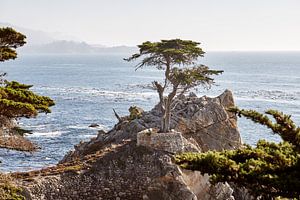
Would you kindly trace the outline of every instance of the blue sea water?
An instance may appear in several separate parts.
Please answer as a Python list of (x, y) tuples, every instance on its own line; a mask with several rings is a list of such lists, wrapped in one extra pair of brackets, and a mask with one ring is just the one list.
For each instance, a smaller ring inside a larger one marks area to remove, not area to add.
[[(22, 171), (45, 167), (56, 163), (81, 140), (86, 141), (95, 136), (98, 129), (111, 129), (116, 122), (112, 109), (116, 109), (120, 115), (128, 115), (128, 108), (132, 105), (138, 105), (149, 111), (158, 100), (156, 93), (148, 87), (152, 81), (161, 78), (161, 72), (153, 68), (146, 68), (136, 71), (134, 69), (134, 63), (128, 63), (122, 60), (129, 55), (73, 55), (29, 56), (21, 55), (18, 59), (0, 64), (0, 70), (8, 73), (7, 79), (35, 85), (32, 90), (42, 95), (51, 96), (57, 104), (52, 108), (52, 114), (42, 114), (34, 119), (23, 119), (19, 121), (22, 127), (33, 130), (33, 134), (26, 136), (42, 148), (36, 153), (26, 153), (9, 150), (0, 149), (0, 171)], [(241, 108), (263, 111), (271, 108), (280, 110), (292, 115), (294, 121), (300, 124), (300, 52), (207, 52), (206, 57), (199, 61), (215, 69), (225, 70), (223, 74), (215, 78), (217, 85), (208, 90), (200, 89), (198, 95), (218, 96), (227, 88), (233, 91), (236, 103)], [(244, 142), (253, 145), (261, 138), (277, 142), (281, 140), (267, 129), (242, 118), (239, 121), (239, 128)], [(88, 127), (92, 122), (101, 125), (97, 129)]]

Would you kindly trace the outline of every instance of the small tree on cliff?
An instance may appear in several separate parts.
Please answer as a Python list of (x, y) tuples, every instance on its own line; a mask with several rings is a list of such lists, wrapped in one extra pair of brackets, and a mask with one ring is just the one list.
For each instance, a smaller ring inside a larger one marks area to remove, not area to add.
[[(10, 119), (14, 118), (25, 117), (29, 118), (34, 117), (40, 112), (44, 112), (46, 113), (51, 112), (49, 107), (54, 105), (54, 101), (48, 97), (38, 95), (29, 90), (33, 86), (19, 83), (15, 81), (10, 82), (6, 80), (2, 80), (0, 88), (0, 116), (4, 116)], [(26, 42), (25, 43), (26, 36), (18, 32), (11, 28), (0, 28), (0, 63), (10, 59), (15, 59), (17, 56), (16, 48), (23, 46)]]
[(246, 146), (243, 148), (235, 150), (229, 150), (221, 152), (193, 153), (186, 153), (176, 156), (175, 162), (185, 169), (198, 170), (204, 173), (210, 174), (211, 179), (214, 183), (219, 182), (230, 182), (235, 183), (239, 186), (244, 186), (255, 197), (259, 197), (262, 199), (273, 199), (277, 197), (294, 198), (300, 199), (300, 130), (290, 118), (292, 116), (273, 110), (265, 112), (275, 118), (276, 123), (270, 120), (267, 115), (264, 115), (252, 110), (239, 110), (237, 107), (230, 110), (240, 116), (244, 116), (255, 122), (266, 126), (283, 139), (283, 142), (278, 143), (268, 142), (264, 140), (259, 140), (256, 147)]
[[(124, 60), (128, 61), (132, 61), (140, 58), (144, 58), (136, 65), (136, 70), (145, 66), (154, 66), (159, 70), (164, 70), (164, 79), (162, 83), (156, 81), (152, 82), (154, 87), (158, 93), (159, 97), (161, 110), (163, 115), (162, 120), (161, 131), (166, 132), (170, 131), (171, 115), (172, 109), (175, 107), (174, 102), (175, 97), (182, 94), (199, 85), (210, 86), (215, 82), (211, 75), (219, 75), (223, 71), (211, 70), (206, 66), (202, 65), (195, 65), (195, 63), (199, 57), (203, 57), (205, 52), (199, 47), (200, 43), (188, 40), (173, 39), (169, 40), (162, 40), (159, 42), (145, 42), (138, 46), (139, 52)], [(164, 94), (170, 92), (166, 95)]]

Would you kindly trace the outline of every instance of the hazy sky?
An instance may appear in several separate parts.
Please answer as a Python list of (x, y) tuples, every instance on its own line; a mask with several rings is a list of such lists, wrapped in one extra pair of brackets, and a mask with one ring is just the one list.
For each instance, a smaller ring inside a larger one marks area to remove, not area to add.
[(205, 50), (300, 50), (300, 0), (105, 0), (0, 0), (0, 22), (4, 22), (35, 29), (52, 32), (59, 32), (74, 36), (89, 43), (109, 45), (135, 45), (147, 40), (154, 41), (162, 39), (178, 38), (195, 40), (201, 42)]

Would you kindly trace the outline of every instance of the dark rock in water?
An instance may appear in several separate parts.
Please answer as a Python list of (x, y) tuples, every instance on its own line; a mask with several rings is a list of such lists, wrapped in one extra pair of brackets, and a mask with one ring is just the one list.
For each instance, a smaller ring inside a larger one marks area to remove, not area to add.
[(89, 125), (89, 127), (94, 128), (99, 127), (99, 125), (95, 123), (91, 123), (93, 124)]
[[(205, 97), (198, 98), (194, 96), (178, 98), (172, 121), (172, 131), (168, 133), (157, 133), (161, 123), (161, 112), (158, 105), (150, 111), (142, 113), (140, 117), (130, 120), (123, 119), (109, 132), (100, 131), (97, 137), (77, 145), (75, 149), (66, 155), (59, 165), (48, 169), (41, 170), (31, 174), (39, 174), (30, 176), (34, 181), (27, 183), (23, 182), (24, 192), (32, 199), (115, 199), (184, 200), (233, 200), (233, 189), (226, 183), (210, 184), (208, 175), (195, 171), (183, 170), (172, 162), (174, 154), (187, 151), (199, 152), (210, 150), (235, 149), (241, 145), (240, 135), (237, 128), (235, 115), (228, 113), (226, 109), (234, 105), (232, 94), (228, 89), (221, 96), (214, 98)], [(28, 173), (23, 176), (28, 179)]]

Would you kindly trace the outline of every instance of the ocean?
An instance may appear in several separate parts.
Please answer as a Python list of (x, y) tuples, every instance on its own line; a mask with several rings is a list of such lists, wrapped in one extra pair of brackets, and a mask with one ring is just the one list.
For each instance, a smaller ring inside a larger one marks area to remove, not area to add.
[[(109, 130), (117, 121), (112, 111), (113, 107), (121, 115), (127, 115), (129, 106), (136, 105), (149, 111), (158, 101), (157, 93), (149, 88), (151, 81), (162, 79), (162, 72), (153, 67), (146, 67), (138, 71), (134, 71), (134, 63), (128, 63), (122, 59), (130, 55), (122, 55), (37, 55), (22, 55), (16, 60), (0, 63), (0, 71), (7, 72), (7, 79), (35, 85), (32, 90), (39, 94), (49, 96), (55, 100), (56, 104), (52, 109), (52, 114), (40, 114), (36, 119), (23, 119), (19, 121), (21, 127), (33, 130), (33, 134), (26, 137), (38, 144), (41, 149), (33, 153), (27, 153), (4, 149), (0, 149), (0, 171), (5, 172), (37, 169), (56, 164), (68, 151), (73, 149), (73, 146), (81, 141), (86, 141), (97, 135), (97, 129)], [(233, 91), (236, 105), (242, 108), (263, 111), (270, 109), (276, 109), (291, 115), (296, 123), (300, 124), (300, 52), (208, 52), (204, 58), (198, 61), (214, 69), (225, 70), (222, 75), (215, 77), (216, 85), (209, 90), (203, 89), (197, 91), (198, 95), (216, 96), (220, 94), (226, 89)], [(248, 120), (239, 117), (238, 123), (243, 142), (254, 146), (259, 139), (266, 139), (272, 141), (279, 142), (280, 138), (267, 129)], [(88, 127), (92, 122), (101, 125), (97, 128)]]

